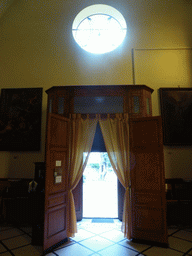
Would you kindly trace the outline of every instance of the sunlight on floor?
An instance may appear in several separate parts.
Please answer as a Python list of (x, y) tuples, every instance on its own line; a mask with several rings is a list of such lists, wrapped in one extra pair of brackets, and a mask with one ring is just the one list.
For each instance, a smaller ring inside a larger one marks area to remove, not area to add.
[(118, 209), (117, 202), (117, 177), (112, 168), (108, 157), (107, 153), (91, 153), (89, 159), (88, 163), (83, 175), (83, 217), (86, 218), (102, 217), (105, 218), (118, 218), (117, 207)]

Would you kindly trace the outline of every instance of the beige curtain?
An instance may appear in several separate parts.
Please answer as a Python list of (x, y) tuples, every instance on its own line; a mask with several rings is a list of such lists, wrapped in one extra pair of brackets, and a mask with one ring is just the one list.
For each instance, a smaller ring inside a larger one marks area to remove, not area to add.
[(128, 118), (128, 114), (115, 114), (115, 118), (110, 118), (110, 115), (107, 116), (107, 119), (103, 120), (100, 117), (99, 122), (103, 136), (106, 148), (109, 158), (114, 170), (116, 173), (119, 180), (126, 190), (125, 192), (124, 201), (123, 221), (122, 226), (122, 232), (124, 232), (124, 236), (129, 239), (131, 238), (131, 214), (130, 197), (130, 193), (129, 189), (130, 185), (130, 169), (129, 158), (130, 160), (129, 153), (129, 133)]
[[(67, 237), (73, 237), (77, 231), (76, 216), (74, 200), (72, 191), (77, 185), (80, 180), (88, 160), (89, 155), (92, 146), (95, 133), (96, 127), (98, 120), (94, 119), (90, 119), (87, 114), (86, 120), (82, 118), (81, 114), (72, 114), (70, 118), (70, 127), (69, 148), (69, 152), (68, 175), (68, 200), (67, 223), (68, 221), (67, 230)], [(83, 153), (86, 153), (84, 159), (83, 158)]]

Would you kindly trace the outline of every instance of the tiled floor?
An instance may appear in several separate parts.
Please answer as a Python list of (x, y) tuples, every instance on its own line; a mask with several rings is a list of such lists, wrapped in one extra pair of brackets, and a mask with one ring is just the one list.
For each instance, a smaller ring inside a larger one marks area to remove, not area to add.
[[(140, 255), (151, 256), (169, 256), (192, 255), (192, 229), (188, 228), (169, 227), (168, 231), (169, 235), (169, 248), (163, 248), (141, 244), (134, 243), (125, 239), (121, 231), (121, 222), (115, 219), (113, 223), (91, 223), (91, 219), (82, 219), (84, 220), (78, 223), (78, 232), (74, 238), (70, 238), (68, 242), (62, 245), (53, 251), (47, 254), (47, 256), (89, 256), (117, 256), (136, 256)], [(2, 226), (0, 229), (0, 256), (8, 256), (12, 255), (19, 256), (39, 256), (43, 255), (42, 248), (41, 246), (31, 246), (31, 227), (24, 227), (16, 228), (12, 226)]]

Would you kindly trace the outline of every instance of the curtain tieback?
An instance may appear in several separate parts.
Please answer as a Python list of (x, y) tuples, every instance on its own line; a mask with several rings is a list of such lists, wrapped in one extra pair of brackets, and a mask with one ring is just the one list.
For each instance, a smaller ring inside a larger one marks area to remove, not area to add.
[(72, 192), (72, 190), (70, 188), (68, 191), (68, 197)]

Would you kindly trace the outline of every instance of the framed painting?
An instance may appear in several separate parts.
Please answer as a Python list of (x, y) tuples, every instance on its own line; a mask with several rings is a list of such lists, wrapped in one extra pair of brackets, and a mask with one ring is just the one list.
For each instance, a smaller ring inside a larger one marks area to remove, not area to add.
[(164, 145), (192, 145), (192, 88), (159, 88), (160, 96), (160, 100), (161, 112), (163, 127), (163, 135)]
[(0, 151), (39, 151), (41, 143), (41, 128), (42, 106), (42, 94), (43, 88), (15, 88), (13, 89), (1, 89), (1, 97), (0, 130)]

